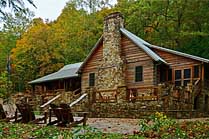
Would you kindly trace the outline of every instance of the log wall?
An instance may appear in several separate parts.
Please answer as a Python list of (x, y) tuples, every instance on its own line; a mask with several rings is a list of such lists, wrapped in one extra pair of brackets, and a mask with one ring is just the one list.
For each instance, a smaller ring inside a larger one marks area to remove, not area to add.
[(166, 52), (161, 50), (155, 49), (153, 49), (155, 53), (156, 53), (161, 57), (168, 63), (170, 67), (175, 68), (179, 68), (190, 67), (192, 66), (201, 64), (201, 62), (188, 58), (181, 56)]
[[(87, 90), (85, 89), (89, 87), (89, 73), (95, 73), (95, 79), (97, 79), (98, 67), (101, 63), (102, 59), (103, 47), (102, 43), (100, 43), (96, 50), (93, 53), (89, 59), (85, 64), (84, 68), (82, 70), (81, 85), (82, 91), (84, 92)], [(95, 82), (96, 84), (96, 81)]]
[(176, 70), (191, 69), (191, 78), (193, 81), (194, 67), (194, 66), (199, 65), (200, 65), (199, 74), (199, 79), (202, 79), (203, 71), (202, 69), (204, 69), (203, 67), (204, 65), (199, 61), (189, 58), (188, 58), (181, 56), (170, 53), (160, 50), (156, 49), (152, 49), (152, 50), (165, 60), (168, 64), (171, 69), (172, 67), (172, 80), (174, 83), (175, 71)]
[[(154, 65), (152, 58), (149, 56), (141, 49), (137, 46), (130, 40), (127, 37), (123, 36), (122, 37), (122, 43), (121, 47), (122, 53), (122, 57), (125, 59), (126, 63), (126, 71), (125, 75), (126, 81), (126, 85), (128, 89), (131, 88), (136, 88), (144, 86), (153, 86), (155, 80), (154, 73), (155, 72)], [(143, 81), (139, 82), (135, 82), (135, 67), (137, 66), (143, 66)]]

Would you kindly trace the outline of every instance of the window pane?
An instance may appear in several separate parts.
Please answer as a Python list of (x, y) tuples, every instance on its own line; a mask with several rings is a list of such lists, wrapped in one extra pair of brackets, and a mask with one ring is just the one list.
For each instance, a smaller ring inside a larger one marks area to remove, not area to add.
[(181, 81), (175, 81), (175, 86), (181, 86)]
[(187, 86), (188, 83), (190, 83), (190, 80), (184, 80), (184, 86)]
[(194, 78), (198, 78), (199, 76), (199, 66), (194, 66)]
[(175, 80), (180, 79), (181, 79), (181, 70), (175, 70)]
[(184, 79), (189, 78), (191, 78), (191, 69), (184, 69)]
[(135, 82), (138, 82), (143, 80), (143, 67), (141, 66), (137, 66), (135, 69)]
[(89, 76), (89, 86), (94, 86), (95, 84), (95, 73), (90, 73)]
[(172, 69), (169, 69), (168, 72), (168, 81), (172, 81)]

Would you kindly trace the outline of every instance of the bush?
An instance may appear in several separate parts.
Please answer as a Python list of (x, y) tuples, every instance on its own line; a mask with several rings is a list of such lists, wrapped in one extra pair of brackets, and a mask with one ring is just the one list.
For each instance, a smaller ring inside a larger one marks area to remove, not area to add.
[(168, 118), (167, 116), (162, 113), (157, 112), (153, 115), (152, 115), (147, 119), (142, 120), (139, 122), (140, 126), (140, 132), (136, 133), (137, 134), (140, 136), (142, 136), (150, 138), (160, 138), (165, 139), (176, 138), (180, 139), (197, 138), (197, 139), (202, 138), (209, 138), (209, 122), (202, 122), (198, 121), (190, 122), (176, 122), (176, 120)]
[(12, 84), (11, 81), (8, 80), (8, 74), (5, 70), (5, 72), (2, 72), (0, 75), (0, 98), (3, 98), (4, 100), (8, 100), (10, 96), (10, 89)]

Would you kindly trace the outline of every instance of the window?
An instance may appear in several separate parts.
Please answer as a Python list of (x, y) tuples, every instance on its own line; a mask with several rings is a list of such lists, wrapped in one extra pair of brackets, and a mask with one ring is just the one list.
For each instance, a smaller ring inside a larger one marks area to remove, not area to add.
[(184, 69), (184, 79), (189, 78), (191, 78), (191, 69)]
[(194, 78), (199, 78), (199, 65), (195, 66), (194, 67)]
[(175, 80), (177, 80), (181, 79), (181, 70), (176, 70), (175, 73)]
[(94, 86), (95, 84), (95, 73), (90, 73), (89, 76), (89, 86)]
[(141, 66), (136, 66), (135, 69), (135, 82), (138, 82), (143, 80), (143, 67)]
[(190, 69), (175, 70), (175, 86), (187, 86), (188, 82), (189, 84), (191, 80), (191, 69), (189, 68)]
[(191, 69), (184, 69), (184, 86), (186, 86), (189, 82), (190, 84), (191, 76)]
[(175, 70), (175, 85), (177, 86), (181, 86), (181, 70)]

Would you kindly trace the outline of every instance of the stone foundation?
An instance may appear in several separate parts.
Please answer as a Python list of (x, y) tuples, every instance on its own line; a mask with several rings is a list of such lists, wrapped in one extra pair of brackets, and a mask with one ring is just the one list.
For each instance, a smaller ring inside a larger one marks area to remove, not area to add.
[[(202, 117), (203, 115), (202, 113), (198, 111), (188, 110), (165, 110), (161, 107), (160, 106), (162, 102), (156, 101), (143, 101), (145, 102), (129, 103), (96, 103), (92, 104), (92, 105), (89, 112), (90, 112), (89, 117), (100, 118), (146, 118), (156, 112), (162, 112), (166, 114), (168, 116), (174, 118), (187, 118)], [(146, 103), (146, 107), (145, 105)]]
[(90, 109), (90, 117), (98, 117), (117, 118), (141, 118), (149, 115), (156, 111), (161, 111), (160, 102), (156, 101), (140, 101), (142, 102), (130, 103), (126, 102), (126, 103), (93, 103)]

